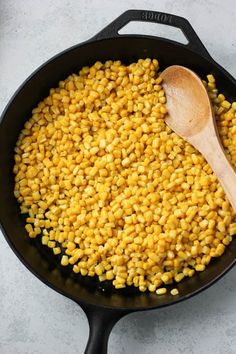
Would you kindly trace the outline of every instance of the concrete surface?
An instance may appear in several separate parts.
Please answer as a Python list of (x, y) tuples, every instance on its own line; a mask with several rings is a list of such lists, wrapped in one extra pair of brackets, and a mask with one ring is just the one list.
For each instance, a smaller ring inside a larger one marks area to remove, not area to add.
[[(236, 78), (236, 47), (235, 43), (236, 21), (236, 4), (234, 0), (197, 0), (193, 1), (187, 0), (147, 0), (91, 1), (73, 0), (0, 0), (0, 111), (2, 111), (7, 102), (16, 89), (27, 76), (41, 64), (55, 54), (66, 48), (90, 38), (122, 12), (130, 8), (140, 8), (164, 11), (181, 15), (188, 18), (213, 57)], [(196, 354), (236, 354), (236, 273), (234, 269), (215, 285), (197, 297), (172, 307), (150, 312), (134, 314), (124, 318), (115, 326), (109, 341), (109, 354), (165, 354), (169, 353)], [(0, 354), (81, 354), (84, 350), (88, 334), (88, 324), (82, 310), (74, 303), (48, 288), (32, 275), (17, 259), (0, 233)], [(140, 23), (130, 26), (130, 31), (167, 35), (167, 29), (153, 24), (148, 25)], [(171, 30), (171, 36), (175, 38), (176, 31)]]

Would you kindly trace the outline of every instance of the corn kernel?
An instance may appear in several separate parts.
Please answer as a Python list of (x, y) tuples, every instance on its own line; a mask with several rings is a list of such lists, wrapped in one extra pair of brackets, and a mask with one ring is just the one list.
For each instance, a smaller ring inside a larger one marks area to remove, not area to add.
[(171, 295), (175, 296), (179, 294), (179, 292), (177, 288), (173, 288), (173, 290), (172, 288), (170, 292), (171, 294)]
[(159, 288), (156, 290), (156, 294), (158, 295), (162, 295), (166, 294), (167, 290), (166, 288)]
[(61, 265), (66, 266), (69, 264), (68, 256), (64, 255), (63, 254), (61, 261)]

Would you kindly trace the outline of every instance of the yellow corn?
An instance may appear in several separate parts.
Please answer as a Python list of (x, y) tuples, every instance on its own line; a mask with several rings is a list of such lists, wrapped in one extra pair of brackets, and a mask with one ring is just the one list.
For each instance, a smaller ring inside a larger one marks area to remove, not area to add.
[[(165, 94), (158, 71), (159, 65), (158, 60), (146, 58), (126, 66), (119, 61), (96, 62), (92, 67), (83, 67), (78, 74), (73, 74), (59, 83), (58, 87), (50, 90), (50, 94), (35, 108), (20, 134), (15, 149), (15, 164), (13, 170), (15, 177), (14, 194), (20, 205), (21, 213), (27, 215), (25, 228), (30, 238), (40, 237), (42, 244), (52, 248), (55, 255), (62, 253), (61, 265), (73, 265), (73, 271), (84, 276), (98, 276), (100, 281), (110, 280), (117, 289), (133, 284), (142, 292), (147, 291), (165, 294), (168, 289), (160, 287), (193, 276), (196, 271), (203, 271), (212, 258), (221, 256), (236, 233), (236, 221), (229, 203), (213, 172), (201, 154), (171, 130), (164, 122), (167, 111)], [(236, 102), (230, 103), (225, 96), (218, 93), (214, 76), (210, 73), (205, 84), (212, 102), (221, 139), (232, 165), (236, 166)], [(169, 293), (176, 296), (179, 291), (174, 287)]]

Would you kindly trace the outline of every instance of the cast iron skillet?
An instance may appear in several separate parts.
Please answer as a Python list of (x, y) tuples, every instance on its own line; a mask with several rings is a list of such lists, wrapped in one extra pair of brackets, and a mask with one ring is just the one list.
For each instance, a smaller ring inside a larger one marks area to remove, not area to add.
[[(78, 303), (85, 312), (88, 318), (90, 329), (88, 344), (85, 353), (90, 354), (105, 354), (107, 350), (107, 343), (110, 331), (116, 322), (125, 315), (134, 311), (155, 309), (184, 300), (207, 288), (224, 274), (236, 263), (236, 240), (232, 242), (222, 257), (211, 262), (205, 271), (181, 282), (178, 286), (179, 295), (174, 297), (168, 294), (160, 296), (148, 293), (139, 293), (136, 288), (131, 287), (121, 290), (114, 290), (109, 283), (99, 283), (97, 279), (76, 275), (68, 268), (61, 267), (59, 261), (46, 247), (41, 245), (40, 240), (30, 240), (24, 228), (24, 221), (19, 211), (19, 207), (13, 195), (14, 177), (12, 172), (14, 161), (14, 147), (19, 133), (25, 122), (31, 115), (32, 108), (48, 94), (49, 88), (57, 86), (58, 81), (79, 70), (83, 65), (92, 65), (96, 60), (104, 61), (108, 59), (120, 59), (128, 64), (140, 58), (158, 58), (162, 69), (173, 64), (179, 64), (184, 65), (194, 70), (202, 77), (211, 72), (215, 75), (220, 90), (224, 92), (228, 99), (236, 100), (236, 80), (213, 60), (186, 19), (173, 15), (158, 12), (138, 10), (129, 10), (120, 16), (103, 30), (90, 40), (67, 50), (54, 57), (43, 65), (30, 76), (16, 92), (3, 113), (0, 128), (0, 220), (5, 237), (10, 246), (17, 256), (28, 269), (43, 282), (55, 290)], [(140, 35), (119, 35), (117, 31), (131, 21), (140, 21), (160, 23), (180, 28), (188, 40), (187, 45), (156, 37)]]

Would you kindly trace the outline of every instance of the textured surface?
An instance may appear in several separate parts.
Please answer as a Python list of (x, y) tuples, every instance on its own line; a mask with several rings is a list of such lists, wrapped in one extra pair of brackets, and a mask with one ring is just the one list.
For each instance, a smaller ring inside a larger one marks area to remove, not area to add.
[[(130, 8), (140, 8), (172, 12), (188, 18), (213, 57), (235, 77), (236, 73), (236, 50), (235, 37), (236, 25), (235, 21), (236, 5), (234, 0), (226, 0), (223, 10), (221, 0), (196, 0), (190, 4), (190, 0), (164, 0), (160, 1), (150, 0), (122, 0), (118, 2), (93, 0), (87, 1), (77, 0), (10, 0), (6, 1), (0, 0), (0, 65), (1, 69), (0, 92), (0, 111), (2, 111), (7, 102), (16, 89), (31, 72), (53, 55), (70, 46), (85, 40), (92, 36), (121, 13)], [(114, 328), (109, 341), (109, 354), (148, 354), (161, 353), (206, 354), (210, 353), (223, 354), (232, 354), (236, 352), (236, 274), (234, 269), (214, 286), (195, 298), (169, 308), (148, 312), (134, 314), (122, 319)], [(0, 233), (0, 306), (1, 310), (0, 333), (0, 354), (62, 354), (66, 353), (79, 354), (83, 353), (88, 333), (88, 326), (84, 313), (77, 305), (48, 288), (26, 270), (11, 251)], [(180, 33), (152, 24), (129, 24), (129, 31), (141, 33), (168, 35), (175, 38), (181, 39)]]

